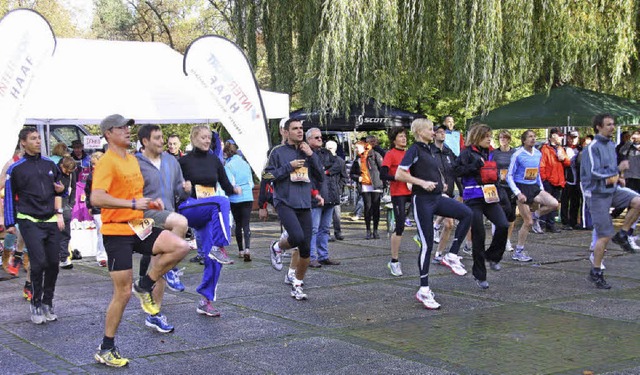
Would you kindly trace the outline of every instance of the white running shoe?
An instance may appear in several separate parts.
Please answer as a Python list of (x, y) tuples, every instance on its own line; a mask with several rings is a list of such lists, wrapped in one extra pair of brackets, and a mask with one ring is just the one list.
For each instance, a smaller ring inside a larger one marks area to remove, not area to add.
[(399, 262), (388, 262), (388, 264), (387, 265), (390, 271), (391, 275), (395, 276), (399, 276), (398, 277), (403, 275), (401, 268), (401, 263)]
[[(590, 261), (592, 265), (593, 268), (594, 266), (594, 254), (595, 253), (591, 252), (589, 258)], [(606, 268), (604, 262), (604, 260), (602, 260), (601, 263), (601, 270), (605, 270)]]
[(421, 293), (422, 288), (418, 290), (418, 291), (415, 295), (416, 299), (421, 302), (426, 309), (434, 310), (440, 308), (441, 305), (437, 302), (435, 301), (433, 292), (431, 291), (429, 287), (428, 286), (425, 294)]
[(514, 247), (513, 247), (511, 242), (509, 238), (506, 243), (505, 250), (508, 251), (514, 251)]
[(293, 282), (291, 292), (291, 297), (296, 299), (297, 300), (307, 300), (307, 296), (303, 291), (302, 283), (300, 280), (294, 279)]
[(539, 234), (543, 234), (544, 232), (540, 224), (540, 219), (538, 218), (533, 218), (533, 223), (531, 229), (534, 233)]
[(467, 274), (467, 272), (456, 254), (448, 253), (442, 257), (441, 264), (445, 265), (446, 267), (450, 268), (453, 273), (460, 276), (463, 276)]
[(433, 238), (434, 243), (440, 243), (442, 228), (443, 226), (441, 225), (437, 227), (436, 226), (434, 223)]

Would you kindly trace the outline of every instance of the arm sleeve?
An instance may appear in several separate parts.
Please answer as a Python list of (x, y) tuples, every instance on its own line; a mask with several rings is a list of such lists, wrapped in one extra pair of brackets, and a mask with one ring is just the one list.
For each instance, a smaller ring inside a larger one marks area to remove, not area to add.
[(395, 177), (390, 175), (389, 172), (389, 167), (384, 165), (383, 165), (380, 170), (380, 178), (385, 181), (394, 181), (395, 179)]
[(280, 180), (288, 178), (293, 170), (289, 162), (284, 163), (280, 166), (280, 159), (278, 149), (274, 149), (269, 157), (269, 161), (264, 173), (263, 178), (275, 180)]
[(234, 195), (234, 187), (229, 180), (225, 169), (221, 162), (217, 159), (217, 165), (218, 183), (219, 181), (221, 187), (225, 192), (228, 195)]
[(511, 158), (508, 170), (506, 179), (509, 186), (512, 191), (516, 196), (520, 194), (521, 192), (515, 184), (514, 175), (516, 168), (517, 157), (517, 153), (514, 153)]
[(15, 187), (12, 180), (11, 175), (13, 169), (9, 169), (7, 173), (6, 178), (8, 183), (5, 183), (4, 208), (4, 218), (6, 227), (11, 227), (15, 225), (16, 214), (14, 204), (14, 195)]

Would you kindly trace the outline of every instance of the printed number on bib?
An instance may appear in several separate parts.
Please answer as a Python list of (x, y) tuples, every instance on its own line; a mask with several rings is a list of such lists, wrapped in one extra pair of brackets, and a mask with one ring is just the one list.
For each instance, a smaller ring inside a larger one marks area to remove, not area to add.
[(215, 188), (211, 186), (207, 186), (196, 184), (195, 186), (196, 194), (196, 198), (206, 198), (210, 197), (215, 196)]
[(483, 185), (482, 189), (485, 201), (485, 202), (490, 203), (496, 203), (500, 201), (496, 185), (492, 184), (486, 184), (488, 185)]
[(151, 234), (154, 222), (154, 220), (150, 218), (145, 218), (141, 219), (137, 219), (129, 221), (128, 223), (131, 228), (139, 238), (140, 240), (144, 240)]
[(306, 167), (300, 167), (296, 169), (290, 174), (290, 178), (292, 182), (310, 182), (310, 180), (308, 174), (308, 168)]
[(537, 178), (539, 169), (537, 168), (526, 168), (525, 171), (524, 176), (524, 180), (536, 180)]

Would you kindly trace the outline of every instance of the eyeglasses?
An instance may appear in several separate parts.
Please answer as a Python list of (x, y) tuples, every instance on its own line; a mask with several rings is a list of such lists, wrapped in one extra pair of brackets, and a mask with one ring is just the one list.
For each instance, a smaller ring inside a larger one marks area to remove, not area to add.
[(313, 139), (322, 139), (322, 136), (317, 136), (315, 137), (310, 137)]
[(115, 129), (124, 130), (122, 131), (130, 129), (130, 125), (122, 125), (124, 126), (116, 127), (112, 127), (112, 129)]

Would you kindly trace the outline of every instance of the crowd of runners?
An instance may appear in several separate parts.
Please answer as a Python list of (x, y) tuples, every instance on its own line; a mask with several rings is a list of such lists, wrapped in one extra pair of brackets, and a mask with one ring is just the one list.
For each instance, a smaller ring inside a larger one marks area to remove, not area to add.
[[(509, 131), (498, 132), (499, 147), (493, 148), (493, 130), (485, 124), (473, 124), (464, 136), (455, 129), (452, 116), (446, 116), (437, 127), (428, 119), (414, 119), (410, 131), (415, 141), (408, 147), (409, 131), (401, 126), (389, 131), (390, 150), (381, 149), (374, 136), (356, 142), (354, 159), (349, 170), (334, 141), (324, 143), (320, 128), (303, 129), (301, 120), (283, 119), (279, 127), (282, 142), (269, 151), (260, 186), (259, 217), (265, 219), (272, 204), (283, 229), (280, 238), (273, 240), (268, 250), (272, 267), (281, 272), (285, 255), (291, 258), (283, 279), (292, 298), (306, 301), (305, 277), (309, 267), (338, 266), (340, 262), (330, 257), (331, 227), (336, 241), (344, 239), (340, 224), (341, 197), (348, 179), (352, 180), (362, 201), (365, 224), (364, 240), (378, 239), (382, 196), (389, 192), (394, 221), (390, 241), (390, 260), (386, 265), (392, 276), (403, 276), (399, 253), (405, 226), (415, 223), (417, 230), (419, 287), (414, 297), (428, 309), (440, 308), (429, 282), (430, 264), (441, 264), (460, 277), (468, 274), (460, 253), (469, 253), (473, 262), (471, 273), (479, 289), (489, 289), (488, 270), (499, 272), (507, 250), (515, 262), (531, 262), (533, 258), (525, 251), (528, 233), (586, 229), (593, 233), (588, 277), (598, 289), (610, 289), (603, 273), (605, 248), (610, 240), (629, 253), (639, 249), (632, 234), (640, 213), (640, 131), (616, 148), (613, 142), (615, 119), (608, 113), (594, 116), (590, 141), (573, 130), (565, 135), (557, 128), (549, 129), (547, 141), (537, 146), (534, 131), (523, 131), (518, 147), (513, 148)], [(211, 317), (221, 316), (214, 304), (222, 267), (233, 262), (227, 251), (234, 223), (239, 259), (252, 261), (250, 217), (253, 200), (253, 174), (233, 140), (223, 142), (206, 126), (195, 126), (189, 135), (193, 150), (183, 155), (178, 136), (169, 135), (167, 152), (161, 127), (146, 124), (138, 128), (139, 150), (130, 151), (132, 119), (113, 114), (102, 121), (99, 127), (107, 143), (106, 151), (87, 156), (77, 143), (73, 155), (65, 155), (65, 146), (56, 160), (40, 155), (40, 134), (27, 126), (20, 133), (15, 157), (5, 165), (3, 226), (7, 231), (2, 267), (15, 276), (22, 265), (29, 272), (23, 293), (30, 302), (30, 320), (37, 325), (57, 320), (53, 302), (59, 268), (72, 268), (69, 248), (71, 213), (81, 201), (100, 230), (97, 263), (109, 270), (114, 292), (105, 314), (104, 335), (94, 359), (114, 368), (124, 366), (130, 362), (117, 350), (115, 338), (125, 308), (132, 294), (139, 299), (148, 326), (164, 334), (175, 330), (161, 310), (164, 290), (184, 291), (179, 264), (193, 248), (199, 253), (191, 260), (204, 264), (196, 313)], [(611, 208), (615, 217), (626, 210), (622, 228), (614, 231)], [(523, 219), (513, 247), (510, 237), (518, 214)], [(142, 253), (138, 274), (134, 279), (132, 253)], [(486, 246), (485, 220), (492, 224), (491, 242)]]

